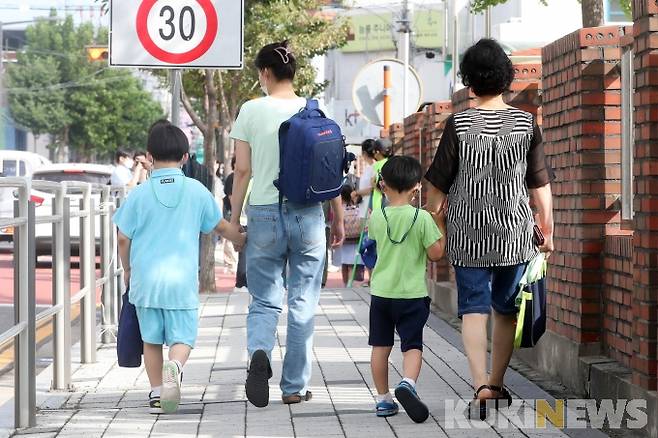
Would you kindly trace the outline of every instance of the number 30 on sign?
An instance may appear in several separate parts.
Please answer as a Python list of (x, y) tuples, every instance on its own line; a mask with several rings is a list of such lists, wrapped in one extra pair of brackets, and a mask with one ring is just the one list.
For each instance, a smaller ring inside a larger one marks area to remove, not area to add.
[(115, 0), (111, 1), (110, 49), (110, 65), (119, 66), (166, 68), (215, 68), (238, 69), (243, 67), (243, 25), (244, 7), (243, 0), (144, 0), (136, 1)]

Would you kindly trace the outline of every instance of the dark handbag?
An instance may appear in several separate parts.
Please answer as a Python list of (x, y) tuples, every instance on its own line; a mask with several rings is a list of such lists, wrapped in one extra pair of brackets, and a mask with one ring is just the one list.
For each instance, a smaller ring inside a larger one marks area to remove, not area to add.
[(122, 295), (122, 306), (120, 314), (117, 337), (117, 351), (118, 365), (121, 367), (136, 368), (141, 366), (143, 350), (143, 344), (135, 307), (128, 299), (128, 291)]

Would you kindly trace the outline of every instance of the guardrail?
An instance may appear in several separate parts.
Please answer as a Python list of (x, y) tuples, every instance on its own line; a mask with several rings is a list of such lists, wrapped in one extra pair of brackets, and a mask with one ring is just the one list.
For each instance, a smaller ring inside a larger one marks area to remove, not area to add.
[[(36, 325), (51, 318), (53, 322), (53, 390), (69, 390), (71, 385), (71, 307), (79, 302), (81, 322), (80, 363), (93, 363), (96, 359), (97, 324), (96, 305), (96, 289), (102, 286), (101, 321), (101, 343), (115, 342), (123, 285), (123, 272), (118, 255), (116, 228), (112, 224), (111, 217), (126, 193), (125, 189), (79, 182), (58, 183), (17, 178), (0, 178), (0, 188), (16, 188), (16, 197), (14, 218), (0, 218), (0, 227), (14, 227), (14, 325), (0, 335), (0, 345), (14, 341), (14, 380), (15, 428), (36, 426)], [(52, 306), (36, 314), (36, 237), (35, 224), (52, 224)], [(73, 219), (80, 220), (79, 244), (80, 276), (80, 289), (72, 296), (70, 276), (72, 239), (70, 233), (70, 226)], [(31, 194), (32, 188), (53, 195), (52, 214), (36, 216)], [(100, 277), (96, 279), (96, 217), (100, 223)], [(81, 194), (79, 209), (72, 211), (70, 198)], [(100, 202), (96, 205), (97, 194)]]

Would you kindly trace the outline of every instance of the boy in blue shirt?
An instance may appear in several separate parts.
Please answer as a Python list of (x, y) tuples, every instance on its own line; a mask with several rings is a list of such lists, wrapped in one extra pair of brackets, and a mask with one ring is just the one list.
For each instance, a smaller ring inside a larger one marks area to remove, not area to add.
[(437, 261), (443, 257), (445, 250), (444, 228), (442, 219), (411, 205), (419, 192), (422, 171), (420, 163), (412, 157), (397, 156), (389, 159), (382, 169), (383, 190), (389, 205), (373, 210), (369, 225), (369, 237), (377, 242), (377, 261), (372, 275), (369, 338), (369, 343), (372, 347), (371, 369), (377, 393), (376, 400), (376, 415), (382, 417), (394, 415), (398, 412), (398, 407), (389, 391), (388, 376), (388, 361), (394, 342), (394, 330), (399, 334), (403, 356), (403, 379), (395, 389), (395, 396), (413, 421), (420, 423), (428, 418), (429, 410), (416, 393), (416, 382), (422, 365), (423, 330), (429, 316), (430, 304), (426, 282), (426, 268), (427, 260)]
[[(119, 252), (125, 271), (126, 285), (129, 289), (129, 301), (135, 305), (144, 347), (144, 363), (151, 387), (149, 402), (152, 413), (174, 413), (179, 405), (182, 369), (195, 343), (198, 325), (198, 305), (199, 233), (216, 232), (240, 246), (244, 245), (245, 237), (239, 229), (223, 219), (214, 197), (200, 182), (184, 176), (180, 167), (189, 157), (189, 144), (184, 132), (167, 121), (159, 121), (150, 128), (147, 152), (153, 160), (153, 171), (150, 179), (133, 190), (113, 217), (118, 229)], [(162, 344), (169, 345), (169, 361), (163, 361)]]

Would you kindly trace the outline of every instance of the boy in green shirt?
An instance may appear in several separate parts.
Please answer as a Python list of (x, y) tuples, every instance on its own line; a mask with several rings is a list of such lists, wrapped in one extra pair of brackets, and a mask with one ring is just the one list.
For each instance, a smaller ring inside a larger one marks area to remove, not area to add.
[(396, 397), (412, 420), (419, 423), (425, 421), (429, 415), (428, 407), (419, 399), (415, 388), (422, 362), (423, 330), (428, 318), (430, 302), (426, 284), (426, 260), (439, 261), (445, 254), (444, 225), (440, 230), (437, 224), (443, 224), (443, 220), (415, 207), (410, 204), (419, 192), (422, 173), (421, 164), (412, 157), (397, 156), (389, 159), (382, 169), (383, 190), (388, 202), (388, 206), (373, 211), (369, 226), (369, 237), (377, 242), (378, 259), (372, 275), (369, 342), (372, 347), (371, 368), (377, 392), (376, 415), (382, 417), (394, 415), (398, 412), (398, 407), (389, 391), (388, 378), (388, 360), (394, 344), (394, 330), (399, 334), (403, 356), (404, 378), (395, 389)]

